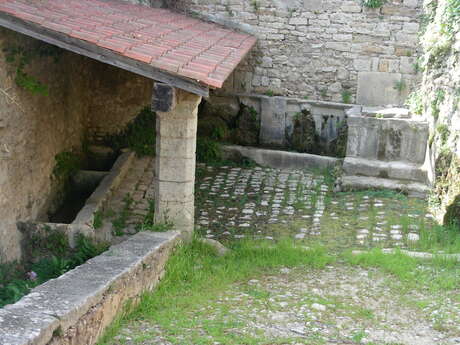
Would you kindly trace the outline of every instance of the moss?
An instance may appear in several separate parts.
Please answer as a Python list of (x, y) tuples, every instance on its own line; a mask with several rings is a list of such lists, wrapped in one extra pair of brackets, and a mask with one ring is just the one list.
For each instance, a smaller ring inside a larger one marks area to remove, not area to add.
[(206, 137), (215, 140), (220, 140), (225, 141), (229, 139), (230, 135), (230, 130), (226, 122), (222, 119), (218, 117), (208, 117), (199, 119), (198, 126), (198, 137)]
[(135, 118), (135, 119), (128, 124), (124, 130), (114, 135), (110, 135), (103, 139), (103, 142), (117, 151), (123, 148), (129, 148), (135, 152), (140, 156), (153, 156), (155, 153), (155, 145), (156, 135), (155, 131), (156, 125), (156, 115), (146, 106)]
[(319, 153), (319, 138), (316, 132), (315, 122), (313, 116), (309, 110), (304, 110), (297, 114), (294, 119), (294, 127), (292, 137), (292, 143), (291, 145), (293, 149), (299, 152), (308, 153), (312, 153), (314, 154)]

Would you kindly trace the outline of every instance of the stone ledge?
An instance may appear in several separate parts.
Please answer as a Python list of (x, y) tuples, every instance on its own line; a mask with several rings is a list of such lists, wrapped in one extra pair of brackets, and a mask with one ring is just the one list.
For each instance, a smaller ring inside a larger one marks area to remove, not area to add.
[(360, 176), (344, 176), (342, 179), (342, 186), (345, 191), (352, 190), (381, 189), (387, 189), (391, 190), (400, 191), (406, 193), (411, 197), (425, 198), (429, 191), (429, 187), (423, 184), (415, 182), (397, 180), (374, 177)]
[(128, 301), (136, 301), (144, 291), (152, 289), (163, 275), (165, 265), (171, 251), (180, 239), (180, 234), (176, 231), (163, 233), (139, 233), (123, 243), (112, 247), (106, 252), (90, 260), (56, 279), (51, 280), (34, 289), (19, 301), (0, 310), (0, 345), (56, 345), (79, 344), (94, 345), (105, 329), (123, 309)]
[(427, 172), (423, 170), (422, 165), (408, 162), (394, 161), (389, 162), (355, 157), (346, 157), (343, 164), (343, 169), (345, 174), (353, 176), (354, 175), (360, 175), (372, 177), (377, 177), (404, 180), (425, 183), (427, 182)]
[(302, 153), (265, 149), (250, 147), (246, 147), (234, 145), (230, 145), (226, 146), (223, 146), (224, 155), (229, 156), (240, 155), (248, 158), (254, 161), (259, 165), (273, 168), (284, 169), (302, 169), (329, 168), (341, 164), (342, 160), (338, 158)]
[(96, 189), (86, 201), (84, 206), (78, 214), (72, 224), (84, 224), (91, 227), (93, 226), (95, 212), (99, 211), (103, 207), (105, 202), (119, 185), (126, 175), (135, 156), (135, 152), (124, 152), (118, 158), (110, 171), (102, 180)]

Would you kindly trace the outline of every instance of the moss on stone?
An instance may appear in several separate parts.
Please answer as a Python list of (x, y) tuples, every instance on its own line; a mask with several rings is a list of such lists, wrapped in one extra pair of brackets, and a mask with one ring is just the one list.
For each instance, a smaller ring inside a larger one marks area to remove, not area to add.
[(316, 132), (315, 122), (313, 116), (310, 111), (306, 109), (296, 115), (294, 119), (294, 127), (292, 137), (292, 149), (293, 149), (299, 152), (316, 154), (319, 153), (319, 138)]

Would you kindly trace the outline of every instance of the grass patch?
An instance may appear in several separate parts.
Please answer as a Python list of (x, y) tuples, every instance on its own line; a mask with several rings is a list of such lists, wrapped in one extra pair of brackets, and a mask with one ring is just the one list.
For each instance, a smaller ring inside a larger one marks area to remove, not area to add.
[[(276, 243), (268, 242), (245, 241), (234, 243), (231, 248), (231, 252), (225, 256), (218, 258), (213, 248), (194, 239), (191, 243), (180, 246), (168, 262), (165, 276), (155, 291), (144, 295), (138, 308), (124, 318), (124, 322), (118, 322), (114, 323), (99, 344), (110, 344), (110, 340), (117, 332), (123, 323), (133, 319), (143, 319), (153, 321), (161, 327), (167, 336), (168, 342), (179, 343), (211, 344), (215, 341), (225, 344), (261, 344), (266, 343), (260, 336), (256, 339), (234, 331), (241, 326), (235, 318), (225, 318), (221, 315), (216, 316), (213, 320), (206, 320), (205, 325), (206, 334), (195, 331), (197, 319), (190, 316), (191, 311), (210, 304), (231, 284), (261, 275), (279, 267), (307, 266), (320, 269), (334, 260), (319, 247), (308, 250), (298, 247), (291, 240), (282, 240)], [(260, 297), (265, 297), (262, 292), (252, 292)], [(177, 338), (178, 333), (184, 338)]]
[(460, 253), (460, 231), (459, 226), (455, 224), (449, 225), (444, 226), (435, 224), (428, 229), (424, 228), (420, 230), (420, 240), (412, 247), (415, 249), (432, 252), (439, 252), (441, 251), (447, 253)]
[(397, 278), (408, 288), (413, 289), (426, 289), (430, 291), (446, 291), (458, 289), (460, 285), (460, 266), (457, 262), (440, 258), (430, 261), (422, 261), (408, 256), (399, 252), (392, 254), (384, 254), (381, 249), (375, 248), (368, 252), (354, 255), (349, 252), (345, 254), (346, 261), (350, 264), (360, 266), (366, 268), (375, 267)]

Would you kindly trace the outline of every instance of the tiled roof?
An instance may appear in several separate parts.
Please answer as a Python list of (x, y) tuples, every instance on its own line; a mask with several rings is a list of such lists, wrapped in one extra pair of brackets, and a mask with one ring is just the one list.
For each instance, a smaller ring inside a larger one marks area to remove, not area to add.
[(178, 76), (193, 79), (212, 87), (221, 87), (226, 79), (257, 41), (254, 37), (224, 28), (216, 24), (212, 24), (164, 9), (156, 9), (117, 1), (95, 0), (0, 0), (0, 11), (9, 15), (54, 31), (91, 43), (101, 48), (108, 49), (126, 57)]

